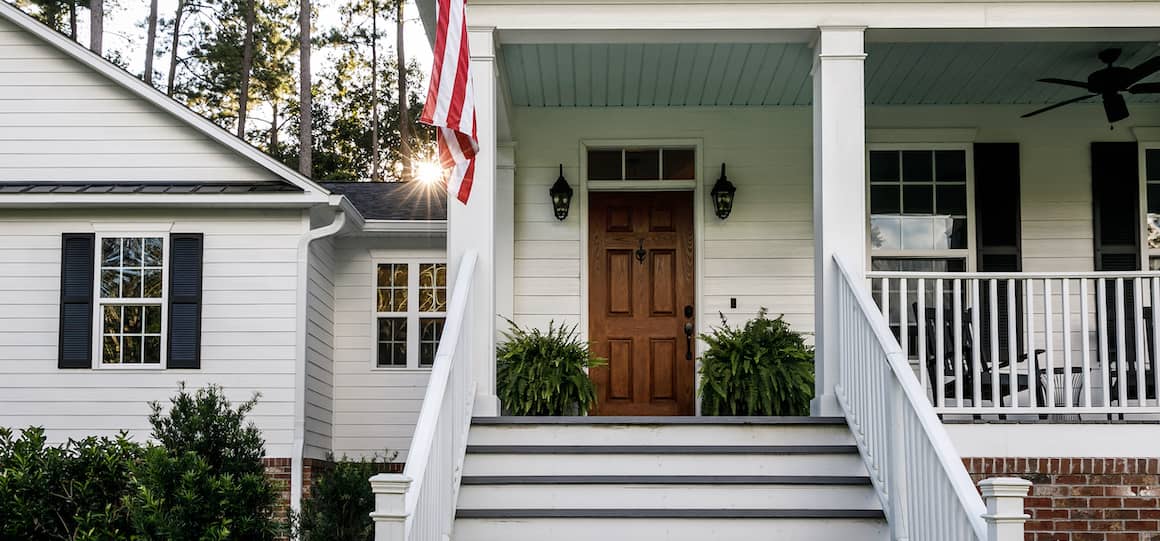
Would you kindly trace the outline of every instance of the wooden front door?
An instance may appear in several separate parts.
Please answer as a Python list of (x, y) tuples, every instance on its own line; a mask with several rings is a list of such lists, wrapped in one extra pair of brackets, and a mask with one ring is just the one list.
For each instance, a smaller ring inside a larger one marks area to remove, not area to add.
[(601, 415), (694, 415), (694, 368), (693, 351), (694, 277), (693, 194), (689, 192), (607, 193), (593, 192), (589, 198), (589, 334), (594, 354), (607, 360), (607, 366), (591, 369), (590, 374), (598, 389), (598, 401), (594, 413)]

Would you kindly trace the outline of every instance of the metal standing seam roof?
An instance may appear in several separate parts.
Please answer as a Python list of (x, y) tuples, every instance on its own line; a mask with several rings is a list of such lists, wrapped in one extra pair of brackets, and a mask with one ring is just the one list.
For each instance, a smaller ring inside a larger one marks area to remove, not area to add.
[(137, 193), (149, 194), (218, 193), (267, 193), (278, 192), (301, 193), (301, 188), (282, 181), (256, 182), (110, 182), (16, 182), (0, 182), (0, 194), (28, 193), (37, 194), (51, 193), (58, 194), (114, 194)]

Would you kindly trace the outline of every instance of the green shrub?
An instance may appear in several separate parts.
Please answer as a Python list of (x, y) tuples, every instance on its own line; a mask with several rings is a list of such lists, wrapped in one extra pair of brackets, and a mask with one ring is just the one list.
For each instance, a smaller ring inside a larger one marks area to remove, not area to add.
[(805, 343), (802, 334), (792, 331), (782, 317), (766, 319), (766, 311), (763, 307), (756, 318), (749, 321), (741, 328), (731, 328), (722, 314), (722, 325), (711, 333), (700, 336), (709, 345), (701, 359), (701, 376), (702, 414), (707, 415), (809, 415), (809, 400), (814, 394), (814, 350)]
[(89, 437), (81, 440), (71, 440), (60, 446), (47, 446), (44, 429), (33, 427), (22, 430), (18, 438), (8, 429), (0, 428), (0, 539), (62, 539), (96, 541), (128, 538), (132, 530), (123, 501), (129, 490), (131, 468), (140, 457), (141, 447), (127, 439), (124, 434), (114, 438)]
[(596, 400), (595, 387), (584, 369), (602, 365), (604, 361), (591, 355), (587, 344), (580, 341), (575, 327), (557, 326), (551, 321), (546, 334), (538, 329), (525, 330), (509, 320), (512, 329), (504, 334), (505, 341), (497, 348), (497, 392), (505, 410), (512, 415), (545, 416), (573, 415), (586, 413)]
[(374, 526), (370, 514), (374, 509), (374, 499), (369, 480), (373, 475), (387, 471), (390, 465), (388, 461), (376, 457), (372, 459), (349, 460), (345, 458), (334, 463), (332, 467), (314, 479), (308, 497), (303, 500), (300, 514), (292, 520), (294, 530), (301, 541), (372, 541), (374, 537)]
[(135, 470), (135, 487), (127, 501), (134, 529), (145, 539), (197, 540), (232, 539), (261, 540), (274, 539), (282, 532), (281, 523), (275, 516), (279, 493), (265, 475), (262, 459), (265, 453), (264, 441), (258, 428), (244, 419), (256, 405), (257, 396), (235, 407), (226, 399), (220, 387), (212, 386), (188, 393), (183, 384), (166, 414), (160, 403), (151, 403), (152, 436), (159, 445), (151, 446)]

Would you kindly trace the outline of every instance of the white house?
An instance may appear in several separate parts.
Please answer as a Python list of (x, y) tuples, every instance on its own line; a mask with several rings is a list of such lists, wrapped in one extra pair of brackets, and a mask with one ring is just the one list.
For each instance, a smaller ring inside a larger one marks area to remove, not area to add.
[[(1155, 307), (1160, 298), (1160, 9), (1155, 1), (909, 2), (613, 2), (481, 0), (471, 2), (468, 21), (481, 148), (470, 205), (410, 186), (319, 185), (285, 168), (87, 51), (0, 3), (0, 426), (44, 425), (54, 439), (126, 429), (146, 438), (146, 401), (168, 397), (179, 382), (222, 385), (238, 400), (262, 392), (256, 415), (273, 459), (290, 459), (295, 503), (313, 465), (327, 456), (402, 452), (404, 474), (378, 478), (380, 535), (424, 540), (582, 538), (1003, 539), (1017, 523), (1001, 497), (980, 498), (972, 482), (997, 475), (1031, 479), (1026, 530), (1042, 539), (1151, 539), (1160, 533), (1160, 376)], [(809, 419), (697, 417), (696, 335), (710, 330), (721, 314), (738, 324), (765, 308), (815, 336), (818, 395)], [(502, 417), (495, 391), (494, 347), (503, 316), (529, 326), (574, 322), (609, 365), (591, 373), (600, 391), (596, 417), (550, 419)], [(561, 220), (548, 195), (561, 176), (575, 195)], [(726, 177), (736, 190), (730, 209), (719, 208), (712, 191)], [(1027, 113), (1091, 93), (1094, 97), (1026, 118)], [(983, 486), (988, 497), (1019, 493), (1001, 482)], [(435, 2), (420, 1), (424, 23), (433, 28)]]

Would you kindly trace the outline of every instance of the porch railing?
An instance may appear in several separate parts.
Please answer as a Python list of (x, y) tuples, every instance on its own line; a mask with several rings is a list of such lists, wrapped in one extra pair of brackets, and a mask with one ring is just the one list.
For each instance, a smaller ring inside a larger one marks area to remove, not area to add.
[(985, 507), (943, 426), (928, 401), (905, 356), (863, 283), (852, 279), (846, 265), (840, 259), (834, 258), (840, 274), (837, 296), (840, 372), (835, 391), (884, 509), (892, 531), (891, 539), (921, 539), (988, 540), (987, 526), (984, 520)]
[(1022, 273), (948, 273), (878, 272), (869, 274), (873, 297), (902, 348), (902, 355), (913, 364), (922, 387), (939, 414), (1052, 414), (1087, 415), (1160, 414), (1160, 370), (1156, 369), (1160, 353), (1160, 318), (1153, 317), (1153, 307), (1160, 306), (1160, 272)]
[(475, 393), (475, 380), (472, 373), (472, 355), (488, 352), (473, 352), (471, 346), (470, 297), (477, 255), (473, 250), (463, 254), (453, 287), (444, 327), (409, 450), (403, 474), (380, 474), (370, 480), (376, 496), (376, 510), (372, 515), (376, 523), (376, 541), (438, 541), (447, 539), (452, 530)]

